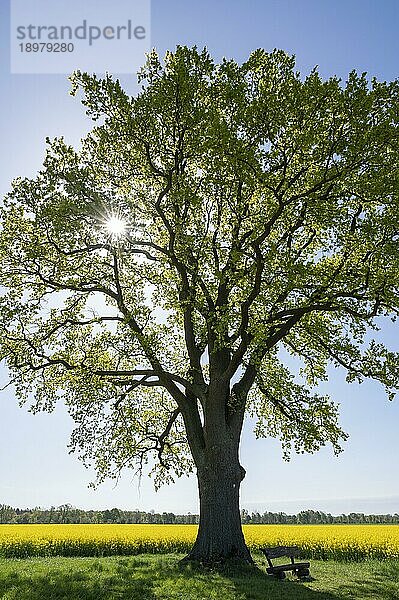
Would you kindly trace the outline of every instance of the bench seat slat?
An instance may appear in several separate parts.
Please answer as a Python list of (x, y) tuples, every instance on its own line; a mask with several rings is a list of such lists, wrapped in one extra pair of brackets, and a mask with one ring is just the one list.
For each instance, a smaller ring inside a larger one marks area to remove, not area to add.
[(309, 568), (311, 563), (307, 562), (302, 562), (304, 563), (299, 563), (291, 564), (293, 563), (282, 565), (278, 565), (271, 567), (269, 567), (265, 570), (269, 573), (280, 572), (278, 571), (295, 570)]

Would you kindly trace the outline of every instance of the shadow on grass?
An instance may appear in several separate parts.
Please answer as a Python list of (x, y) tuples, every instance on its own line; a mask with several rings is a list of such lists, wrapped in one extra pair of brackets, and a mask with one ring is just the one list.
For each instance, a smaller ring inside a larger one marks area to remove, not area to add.
[(130, 576), (129, 570), (116, 564), (112, 570), (103, 567), (100, 560), (85, 564), (83, 569), (79, 567), (69, 569), (61, 568), (40, 569), (32, 568), (30, 572), (19, 573), (16, 569), (5, 576), (0, 572), (0, 599), (14, 600), (106, 600), (126, 598), (133, 600), (158, 600), (153, 591), (153, 581), (144, 573), (135, 573), (135, 577)]
[(179, 565), (177, 557), (115, 557), (111, 559), (61, 559), (18, 561), (10, 561), (3, 572), (0, 567), (0, 600), (163, 600), (330, 600), (359, 599), (398, 600), (397, 589), (386, 587), (388, 577), (398, 577), (397, 567), (390, 575), (387, 564), (385, 572), (376, 571), (367, 579), (338, 582), (334, 592), (325, 592), (311, 589), (312, 584), (291, 578), (281, 581), (274, 579), (258, 568), (244, 568), (231, 565), (215, 571), (205, 570), (192, 565)]
[[(313, 581), (312, 576), (305, 579), (299, 579), (293, 575), (289, 575), (285, 580), (280, 580), (265, 573), (265, 571), (258, 567), (251, 567), (235, 566), (233, 564), (221, 568), (217, 571), (217, 575), (230, 583), (233, 593), (229, 598), (243, 600), (336, 600), (342, 600), (340, 596), (326, 592), (315, 591), (306, 587), (306, 582)], [(201, 569), (192, 568), (192, 571), (200, 573)], [(223, 596), (215, 596), (215, 598), (222, 600)], [(210, 576), (215, 575), (209, 572)]]

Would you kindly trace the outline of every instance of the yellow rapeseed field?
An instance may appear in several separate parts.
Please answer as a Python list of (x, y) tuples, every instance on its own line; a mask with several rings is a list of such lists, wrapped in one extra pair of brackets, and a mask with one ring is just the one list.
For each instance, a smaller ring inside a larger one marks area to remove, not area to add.
[[(148, 553), (187, 552), (196, 537), (197, 525), (78, 525), (49, 525), (0, 525), (0, 556), (7, 557), (48, 556), (56, 555), (67, 556), (92, 556)], [(297, 545), (305, 556), (312, 558), (347, 560), (362, 560), (366, 558), (399, 558), (399, 525), (248, 525), (243, 527), (246, 540), (251, 550), (268, 545)]]

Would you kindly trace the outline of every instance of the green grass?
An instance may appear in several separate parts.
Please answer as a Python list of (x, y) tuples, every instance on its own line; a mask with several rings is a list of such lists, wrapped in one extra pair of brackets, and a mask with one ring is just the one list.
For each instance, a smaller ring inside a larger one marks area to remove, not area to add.
[(181, 567), (178, 563), (180, 555), (144, 555), (129, 557), (85, 558), (56, 558), (0, 559), (0, 600), (218, 600), (399, 600), (399, 561), (347, 563), (311, 561), (311, 580), (302, 582), (291, 576), (283, 581), (276, 580), (264, 573), (264, 565), (259, 562), (260, 569), (253, 571), (228, 567), (218, 573), (188, 566)]

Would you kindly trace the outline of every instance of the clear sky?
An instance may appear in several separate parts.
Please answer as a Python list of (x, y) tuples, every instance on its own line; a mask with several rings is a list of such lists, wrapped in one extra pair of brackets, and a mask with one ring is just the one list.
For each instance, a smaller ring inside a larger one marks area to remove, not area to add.
[[(242, 61), (256, 48), (263, 47), (268, 50), (278, 47), (296, 55), (298, 69), (305, 75), (316, 63), (324, 77), (336, 74), (343, 78), (354, 68), (386, 80), (399, 77), (399, 2), (394, 0), (202, 0), (152, 0), (152, 44), (161, 54), (179, 44), (207, 46), (216, 59), (226, 56)], [(289, 464), (282, 461), (279, 443), (273, 440), (254, 440), (249, 421), (244, 430), (241, 460), (248, 473), (242, 487), (242, 505), (248, 509), (297, 511), (303, 508), (317, 508), (330, 511), (399, 512), (399, 481), (397, 474), (399, 447), (399, 400), (389, 404), (381, 387), (375, 383), (348, 386), (341, 371), (332, 371), (330, 381), (321, 388), (341, 404), (341, 423), (350, 436), (343, 453), (336, 459), (328, 447), (315, 455), (294, 457)], [(85, 508), (117, 507), (179, 512), (197, 512), (197, 494), (195, 478), (185, 478), (155, 493), (150, 480), (144, 476), (140, 482), (129, 474), (123, 476), (119, 485), (105, 484), (96, 491), (87, 488), (87, 483), (94, 478), (66, 448), (72, 424), (62, 405), (52, 414), (31, 415), (23, 408), (19, 408), (11, 390), (0, 393), (0, 501), (16, 506), (55, 505), (67, 502)], [(79, 101), (68, 95), (69, 85), (65, 75), (11, 75), (9, 64), (9, 8), (7, 0), (0, 0), (1, 35), (0, 72), (0, 123), (1, 129), (0, 194), (5, 194), (13, 177), (34, 175), (43, 160), (45, 136), (64, 135), (67, 141), (76, 144), (90, 127)], [(395, 350), (399, 350), (397, 329), (392, 325), (382, 329), (379, 337)], [(133, 93), (135, 89), (135, 77), (121, 77), (123, 85)], [(6, 373), (0, 366), (0, 385), (6, 382)], [(113, 4), (129, 4), (129, 0), (113, 0)]]

